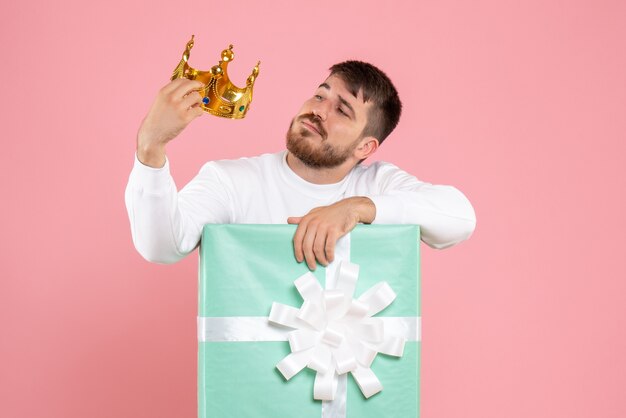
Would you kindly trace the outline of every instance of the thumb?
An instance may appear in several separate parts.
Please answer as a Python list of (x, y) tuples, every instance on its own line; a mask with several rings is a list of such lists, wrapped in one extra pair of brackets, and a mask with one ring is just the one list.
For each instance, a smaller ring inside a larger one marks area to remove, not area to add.
[(303, 217), (289, 217), (287, 220), (288, 224), (299, 224), (302, 218)]

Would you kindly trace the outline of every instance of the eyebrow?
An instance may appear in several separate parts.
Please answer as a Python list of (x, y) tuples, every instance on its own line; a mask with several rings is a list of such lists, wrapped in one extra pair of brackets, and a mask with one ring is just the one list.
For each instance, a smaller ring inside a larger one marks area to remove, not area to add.
[[(339, 101), (344, 105), (351, 111), (354, 116), (355, 114), (355, 112), (353, 108), (348, 101), (347, 101), (340, 95), (338, 95)], [(330, 90), (330, 86), (326, 83), (323, 83), (319, 85), (319, 88), (324, 88), (328, 90)]]

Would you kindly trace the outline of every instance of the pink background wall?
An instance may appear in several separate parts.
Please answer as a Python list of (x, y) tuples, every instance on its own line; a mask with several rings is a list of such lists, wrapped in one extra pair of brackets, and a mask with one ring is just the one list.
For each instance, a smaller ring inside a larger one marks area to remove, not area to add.
[(380, 65), (394, 79), (406, 107), (399, 127), (376, 157), (394, 162), (426, 181), (456, 185), (473, 201), (479, 225), (471, 241), (441, 253), (423, 246), (423, 330), (422, 417), (482, 417), (626, 417), (626, 291), (624, 261), (626, 161), (626, 4), (622, 1), (437, 1), (407, 2), (261, 2), (174, 2), (170, 1), (118, 2), (1, 2), (0, 7), (2, 101), (1, 106), (0, 377), (0, 417), (195, 417), (196, 404), (196, 255), (170, 267), (148, 264), (133, 249), (122, 196), (132, 163), (135, 133), (157, 90), (166, 83), (191, 33), (197, 36), (191, 64), (207, 70), (231, 41), (238, 56), (230, 74), (240, 84), (258, 58), (262, 60), (253, 109), (246, 120), (238, 122), (207, 117), (197, 120), (168, 149), (178, 187), (184, 185), (205, 161), (280, 150), (289, 120), (336, 61), (357, 57)]

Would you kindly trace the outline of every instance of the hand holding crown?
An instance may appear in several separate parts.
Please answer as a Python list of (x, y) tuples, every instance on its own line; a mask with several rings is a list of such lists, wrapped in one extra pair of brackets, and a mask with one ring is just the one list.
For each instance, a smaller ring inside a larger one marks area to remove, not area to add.
[(145, 165), (156, 168), (162, 167), (165, 163), (165, 147), (167, 143), (178, 135), (190, 122), (204, 113), (201, 107), (202, 95), (197, 91), (202, 90), (203, 85), (200, 81), (190, 80), (182, 78), (174, 80), (162, 88), (158, 93), (140, 127), (137, 137), (137, 158)]
[(234, 59), (233, 45), (222, 51), (221, 60), (208, 71), (200, 71), (190, 67), (188, 63), (190, 51), (194, 44), (193, 36), (186, 46), (181, 60), (173, 73), (171, 82), (160, 90), (140, 127), (137, 137), (137, 158), (145, 165), (156, 168), (162, 167), (165, 163), (165, 148), (167, 143), (174, 138), (193, 120), (206, 112), (218, 116), (234, 119), (241, 119), (245, 117), (251, 102), (254, 83), (259, 73), (259, 61), (248, 78), (244, 88), (237, 87), (231, 83), (227, 73), (227, 64)]

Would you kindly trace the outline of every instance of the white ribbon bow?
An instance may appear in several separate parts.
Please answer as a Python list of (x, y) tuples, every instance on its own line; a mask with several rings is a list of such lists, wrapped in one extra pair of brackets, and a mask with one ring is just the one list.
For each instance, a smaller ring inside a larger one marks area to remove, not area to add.
[(309, 271), (293, 282), (304, 301), (300, 309), (274, 302), (269, 317), (270, 323), (296, 329), (288, 334), (291, 353), (281, 360), (276, 366), (283, 376), (288, 380), (307, 366), (317, 372), (314, 385), (314, 399), (329, 401), (334, 399), (337, 388), (338, 376), (351, 372), (363, 395), (368, 398), (382, 390), (382, 385), (370, 367), (376, 355), (380, 353), (398, 357), (402, 356), (406, 339), (404, 337), (389, 335), (384, 318), (371, 318), (394, 301), (396, 295), (387, 282), (379, 282), (361, 295), (357, 300), (353, 299), (359, 269), (358, 265), (343, 260), (338, 268), (335, 289), (322, 289), (315, 276)]

